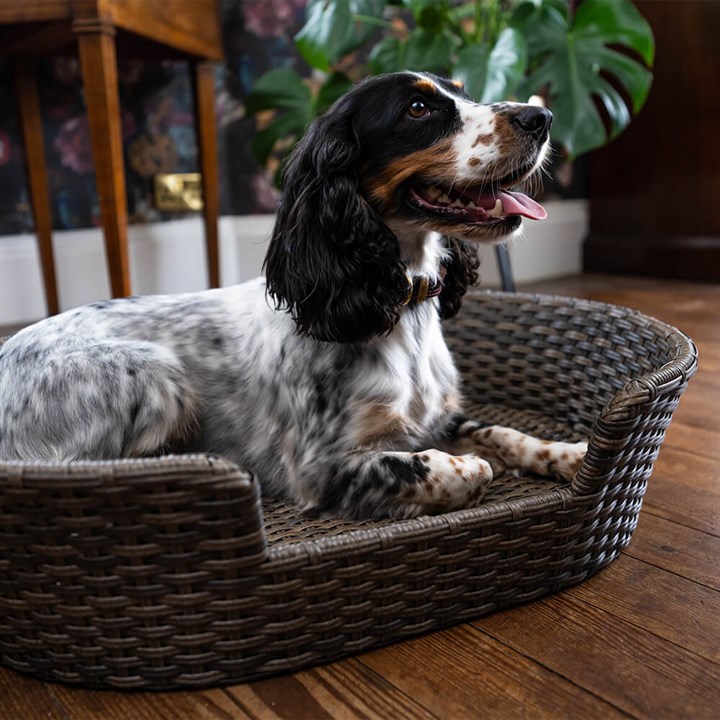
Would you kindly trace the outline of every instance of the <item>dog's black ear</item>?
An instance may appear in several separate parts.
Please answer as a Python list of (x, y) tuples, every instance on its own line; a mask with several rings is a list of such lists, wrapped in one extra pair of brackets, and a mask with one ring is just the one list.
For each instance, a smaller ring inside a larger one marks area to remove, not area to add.
[(342, 100), (324, 116), (315, 121), (289, 158), (283, 174), (283, 194), (265, 263), (268, 292), (278, 306), (291, 313), (300, 332), (321, 340), (340, 342), (359, 342), (390, 331), (399, 318), (399, 310), (407, 294), (407, 283), (396, 237), (360, 195), (358, 169), (359, 143), (353, 127), (351, 107)]
[(448, 257), (444, 264), (446, 268), (446, 274), (444, 280), (444, 285), (440, 298), (440, 315), (444, 320), (456, 315), (462, 304), (462, 299), (467, 290), (468, 286), (478, 282), (478, 270), (480, 263), (476, 246), (470, 243), (454, 238), (446, 236), (444, 239), (448, 253)]

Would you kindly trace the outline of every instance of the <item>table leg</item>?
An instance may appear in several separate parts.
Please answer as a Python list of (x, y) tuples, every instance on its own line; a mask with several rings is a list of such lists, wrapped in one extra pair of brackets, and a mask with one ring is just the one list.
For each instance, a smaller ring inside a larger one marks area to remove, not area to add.
[(52, 241), (52, 218), (47, 178), (44, 139), (37, 87), (36, 64), (32, 59), (17, 57), (14, 62), (14, 77), (22, 130), (28, 179), (35, 229), (38, 241), (44, 287), (48, 313), (52, 315), (59, 313), (59, 306), (54, 255)]
[(212, 63), (196, 62), (193, 66), (193, 72), (195, 95), (195, 107), (197, 122), (200, 170), (202, 175), (203, 207), (209, 281), (210, 287), (220, 287), (218, 228), (219, 203), (217, 144), (216, 133), (214, 77), (215, 67)]
[(128, 255), (127, 226), (127, 211), (117, 70), (117, 63), (114, 32), (113, 28), (103, 23), (81, 22), (76, 21), (73, 28), (77, 35), (93, 154), (111, 288), (113, 298), (131, 295)]

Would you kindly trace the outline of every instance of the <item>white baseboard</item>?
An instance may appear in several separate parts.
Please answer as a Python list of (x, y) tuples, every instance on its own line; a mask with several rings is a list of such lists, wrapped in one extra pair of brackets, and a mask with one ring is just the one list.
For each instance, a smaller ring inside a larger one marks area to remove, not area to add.
[[(207, 287), (203, 227), (199, 217), (177, 221), (131, 226), (129, 233), (130, 262), (133, 290), (137, 294), (170, 293), (197, 290)], [(545, 203), (549, 218), (543, 223), (526, 223), (525, 235), (512, 244), (510, 253), (515, 282), (527, 282), (580, 272), (582, 244), (588, 228), (588, 203), (584, 200)], [(93, 229), (56, 232), (54, 238), (60, 305), (63, 310), (110, 296), (101, 230)], [(46, 310), (36, 241), (33, 234), (0, 237), (0, 325), (12, 325), (35, 321), (46, 315)], [(221, 281), (223, 285), (233, 285), (259, 275), (273, 221), (273, 215), (222, 217), (220, 223)], [(482, 247), (482, 286), (491, 287), (500, 286), (493, 248)]]

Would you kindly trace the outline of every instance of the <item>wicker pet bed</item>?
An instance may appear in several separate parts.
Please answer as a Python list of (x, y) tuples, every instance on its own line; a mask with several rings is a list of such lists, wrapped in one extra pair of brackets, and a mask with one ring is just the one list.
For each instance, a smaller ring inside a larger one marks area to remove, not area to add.
[(477, 292), (469, 295), (459, 317), (445, 331), (464, 376), (466, 394), (483, 417), (559, 440), (591, 437), (587, 459), (571, 485), (531, 477), (501, 479), (480, 508), (402, 522), (351, 523), (300, 519), (289, 506), (261, 499), (251, 476), (220, 458), (185, 456), (136, 461), (57, 464), (0, 463), (0, 663), (50, 679), (101, 687), (165, 689), (231, 683), (321, 663), (524, 602), (584, 580), (612, 561), (631, 539), (649, 474), (673, 412), (697, 364), (693, 342), (675, 329), (631, 310), (567, 298)]

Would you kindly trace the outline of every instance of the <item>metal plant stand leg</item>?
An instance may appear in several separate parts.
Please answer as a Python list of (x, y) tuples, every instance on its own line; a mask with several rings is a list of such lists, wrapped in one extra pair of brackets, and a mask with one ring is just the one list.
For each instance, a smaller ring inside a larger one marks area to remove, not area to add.
[(505, 245), (496, 245), (495, 248), (499, 271), (501, 276), (503, 291), (510, 292), (515, 292), (515, 286), (512, 273), (512, 269), (510, 261), (509, 251)]

